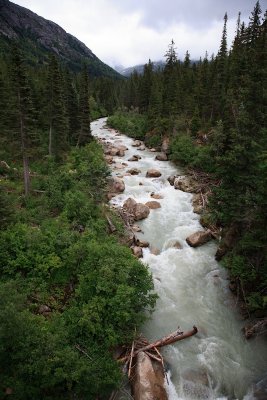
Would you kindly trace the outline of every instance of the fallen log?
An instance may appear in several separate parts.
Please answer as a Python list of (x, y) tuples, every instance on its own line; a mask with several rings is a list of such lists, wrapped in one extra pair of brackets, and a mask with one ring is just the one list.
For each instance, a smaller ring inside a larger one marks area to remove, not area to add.
[[(185, 333), (180, 331), (179, 329), (164, 337), (152, 343), (138, 349), (132, 353), (131, 358), (135, 357), (139, 352), (145, 352), (149, 350), (154, 348), (161, 347), (171, 344), (189, 337), (195, 335), (198, 331), (197, 327), (193, 325), (193, 329)], [(124, 356), (126, 357), (119, 358), (117, 361), (122, 362), (126, 361), (129, 357), (130, 356)]]

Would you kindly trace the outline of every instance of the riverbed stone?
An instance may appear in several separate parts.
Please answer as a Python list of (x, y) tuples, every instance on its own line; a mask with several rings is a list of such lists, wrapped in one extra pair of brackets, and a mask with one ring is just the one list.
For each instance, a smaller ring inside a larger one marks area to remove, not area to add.
[(125, 188), (125, 184), (124, 184), (123, 180), (116, 177), (115, 176), (112, 180), (111, 190), (112, 194), (113, 192), (116, 193), (120, 193), (124, 192)]
[(203, 206), (202, 197), (200, 193), (194, 193), (193, 196), (192, 201), (193, 209), (194, 213), (201, 214), (203, 211)]
[(166, 400), (168, 399), (166, 391), (164, 387), (164, 373), (161, 364), (153, 362), (149, 356), (143, 352), (139, 352), (135, 360), (134, 377), (132, 380), (132, 388), (133, 396), (135, 400)]
[(137, 168), (132, 168), (128, 170), (127, 169), (127, 173), (128, 173), (132, 175), (137, 175), (142, 172), (141, 171), (141, 170)]
[(149, 207), (151, 209), (156, 209), (161, 208), (161, 204), (159, 202), (155, 201), (149, 201), (144, 204)]
[(132, 162), (140, 160), (142, 157), (138, 155), (134, 155), (127, 160), (129, 161), (134, 161)]
[(155, 158), (156, 160), (161, 161), (167, 161), (168, 159), (167, 155), (165, 154), (167, 153), (162, 153), (164, 152), (157, 154)]
[(143, 256), (143, 251), (141, 247), (139, 246), (134, 246), (130, 249), (132, 249), (132, 252), (134, 256), (138, 258), (142, 258)]
[(153, 246), (151, 246), (149, 247), (151, 254), (155, 255), (159, 255), (160, 254), (160, 250), (157, 248)]
[(192, 247), (197, 247), (202, 245), (206, 243), (212, 239), (211, 231), (207, 230), (208, 231), (198, 231), (194, 233), (186, 238), (186, 242)]
[(138, 147), (142, 146), (143, 142), (139, 140), (135, 140), (132, 144), (133, 147)]
[(195, 182), (187, 176), (177, 176), (174, 181), (174, 188), (185, 192), (193, 193), (196, 191), (197, 187), (197, 186), (196, 182)]
[(150, 198), (151, 197), (155, 199), (163, 199), (163, 196), (160, 194), (158, 194), (153, 192), (150, 194)]
[(136, 205), (134, 218), (135, 218), (136, 221), (141, 220), (147, 218), (150, 212), (150, 211), (149, 207), (144, 204), (140, 203), (137, 203)]
[(146, 177), (160, 177), (162, 175), (160, 171), (156, 169), (152, 168), (151, 168), (147, 170)]
[(167, 179), (171, 186), (174, 186), (174, 182), (176, 178), (176, 176), (174, 175), (170, 176), (167, 178)]

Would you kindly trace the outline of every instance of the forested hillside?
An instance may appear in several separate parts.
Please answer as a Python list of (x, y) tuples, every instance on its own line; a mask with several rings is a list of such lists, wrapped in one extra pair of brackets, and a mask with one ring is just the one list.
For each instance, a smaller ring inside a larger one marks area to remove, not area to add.
[(174, 41), (170, 44), (166, 54), (166, 65), (163, 71), (153, 71), (151, 61), (146, 64), (143, 76), (134, 72), (125, 84), (121, 99), (124, 109), (109, 119), (109, 124), (135, 137), (144, 139), (148, 146), (160, 148), (163, 139), (169, 137), (171, 142), (169, 152), (170, 159), (196, 171), (208, 174), (212, 191), (206, 211), (202, 218), (206, 225), (215, 224), (218, 230), (222, 229), (222, 239), (217, 257), (221, 258), (227, 251), (222, 263), (228, 268), (236, 284), (236, 289), (245, 302), (248, 312), (257, 311), (261, 316), (267, 304), (267, 232), (266, 206), (267, 190), (267, 66), (267, 21), (258, 1), (246, 26), (238, 16), (235, 38), (229, 50), (227, 43), (227, 13), (225, 16), (222, 36), (217, 55), (209, 57), (207, 53), (198, 63), (191, 62), (188, 51), (183, 61), (179, 61)]
[[(145, 266), (132, 256), (130, 249), (123, 245), (124, 229), (119, 218), (106, 207), (106, 185), (110, 173), (104, 160), (102, 148), (96, 142), (90, 133), (90, 120), (110, 112), (114, 104), (113, 80), (102, 78), (92, 81), (88, 78), (88, 65), (84, 64), (81, 72), (75, 74), (65, 67), (54, 54), (50, 54), (48, 65), (31, 65), (24, 62), (21, 50), (16, 42), (12, 42), (12, 49), (0, 63), (0, 264), (0, 383), (1, 399), (10, 396), (15, 399), (63, 399), (68, 398), (87, 399), (106, 398), (114, 388), (121, 384), (121, 372), (118, 364), (113, 357), (114, 350), (131, 339), (145, 318), (145, 313), (154, 307), (155, 295), (151, 294), (152, 280)], [(116, 231), (111, 236), (108, 221), (112, 221)]]

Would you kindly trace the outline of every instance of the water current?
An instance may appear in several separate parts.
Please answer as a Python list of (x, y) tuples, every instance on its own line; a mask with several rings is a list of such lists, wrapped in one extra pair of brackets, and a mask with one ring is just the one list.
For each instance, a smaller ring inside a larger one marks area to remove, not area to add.
[[(149, 217), (139, 222), (142, 232), (138, 234), (140, 239), (148, 241), (153, 248), (158, 248), (159, 255), (153, 255), (149, 249), (144, 249), (143, 262), (147, 265), (152, 273), (156, 292), (159, 296), (155, 311), (143, 328), (143, 333), (152, 341), (176, 330), (179, 325), (183, 331), (192, 329), (193, 324), (198, 327), (199, 333), (195, 336), (164, 348), (163, 352), (169, 371), (169, 382), (166, 386), (170, 400), (219, 399), (229, 400), (236, 399), (250, 400), (254, 398), (252, 392), (253, 385), (263, 377), (267, 370), (267, 361), (266, 343), (260, 337), (247, 342), (243, 337), (241, 330), (243, 322), (237, 310), (235, 299), (228, 290), (227, 272), (215, 261), (216, 243), (212, 241), (199, 248), (192, 248), (186, 242), (186, 236), (203, 229), (199, 222), (199, 215), (195, 214), (191, 203), (192, 195), (173, 188), (166, 179), (171, 175), (182, 175), (183, 171), (168, 161), (163, 162), (155, 160), (155, 153), (146, 148), (143, 152), (132, 145), (135, 140), (104, 127), (107, 119), (103, 118), (92, 123), (92, 132), (98, 139), (118, 145), (122, 144), (128, 147), (124, 157), (114, 157), (115, 164), (111, 165), (113, 175), (122, 176), (125, 183), (125, 191), (112, 199), (110, 204), (120, 207), (129, 196), (139, 202), (144, 203), (152, 199), (150, 195), (154, 192), (163, 196), (159, 201), (162, 207), (151, 211)], [(159, 169), (162, 174), (160, 178), (147, 178), (146, 173), (149, 168)], [(128, 169), (135, 167), (141, 170), (140, 175), (123, 176)], [(136, 153), (142, 158), (134, 163), (127, 160)], [(182, 247), (178, 249), (173, 246), (178, 240)]]

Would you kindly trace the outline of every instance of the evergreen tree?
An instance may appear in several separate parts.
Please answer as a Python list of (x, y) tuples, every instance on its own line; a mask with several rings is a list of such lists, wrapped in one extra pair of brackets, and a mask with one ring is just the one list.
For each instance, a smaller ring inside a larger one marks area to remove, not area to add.
[(20, 148), (23, 161), (23, 166), (24, 188), (25, 196), (28, 196), (30, 191), (30, 177), (29, 164), (30, 148), (32, 136), (33, 120), (32, 118), (33, 112), (30, 89), (27, 79), (22, 57), (19, 48), (15, 45), (12, 52), (12, 72), (14, 93), (16, 94), (16, 106), (15, 115), (16, 131), (20, 140)]
[(67, 136), (68, 128), (66, 115), (66, 111), (64, 101), (64, 88), (63, 81), (60, 69), (58, 60), (55, 56), (51, 54), (49, 58), (48, 88), (48, 112), (49, 134), (49, 142), (48, 149), (49, 155), (54, 157), (60, 160), (64, 152), (68, 148), (67, 141)]
[(88, 74), (87, 67), (88, 66), (84, 65), (81, 73), (79, 105), (79, 114), (80, 126), (78, 138), (77, 145), (80, 146), (84, 145), (89, 142), (92, 138), (90, 126), (90, 119), (89, 96), (89, 79)]

